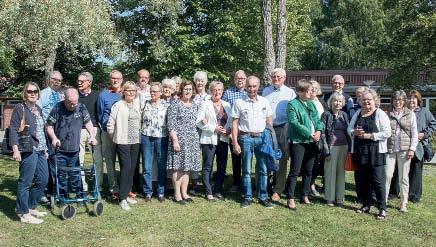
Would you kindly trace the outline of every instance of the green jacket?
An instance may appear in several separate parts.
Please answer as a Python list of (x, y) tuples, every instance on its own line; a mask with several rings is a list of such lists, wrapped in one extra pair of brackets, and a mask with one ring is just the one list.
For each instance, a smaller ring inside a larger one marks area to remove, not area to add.
[(311, 100), (306, 101), (306, 106), (304, 102), (297, 97), (289, 102), (287, 108), (287, 113), (289, 125), (289, 139), (295, 142), (302, 143), (309, 143), (312, 141), (311, 137), (312, 133), (311, 126), (311, 119), (308, 113), (310, 113), (315, 130), (316, 131), (323, 131), (324, 127), (323, 123), (320, 120), (318, 113), (314, 104)]

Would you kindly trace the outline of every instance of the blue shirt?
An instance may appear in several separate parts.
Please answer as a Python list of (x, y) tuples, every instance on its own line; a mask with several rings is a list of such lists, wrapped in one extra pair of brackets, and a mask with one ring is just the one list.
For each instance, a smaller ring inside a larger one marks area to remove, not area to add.
[(285, 124), (288, 122), (287, 113), (287, 106), (288, 102), (296, 97), (294, 90), (284, 85), (276, 89), (273, 85), (266, 87), (263, 91), (262, 96), (266, 98), (269, 102), (273, 111), (273, 125), (276, 126)]
[(52, 109), (55, 105), (61, 101), (61, 96), (60, 92), (54, 90), (50, 87), (48, 87), (40, 91), (40, 97), (37, 102), (37, 104), (41, 107), (43, 120), (46, 121)]
[(120, 100), (121, 100), (121, 94), (108, 90), (103, 90), (105, 91), (101, 92), (98, 98), (97, 103), (97, 118), (98, 122), (100, 125), (101, 129), (107, 132), (107, 125), (111, 111), (112, 105), (116, 102)]
[(223, 100), (227, 102), (233, 107), (234, 104), (237, 99), (245, 98), (243, 97), (247, 96), (247, 94), (245, 90), (243, 88), (242, 91), (238, 90), (236, 87), (232, 87), (228, 89), (223, 93), (222, 100)]

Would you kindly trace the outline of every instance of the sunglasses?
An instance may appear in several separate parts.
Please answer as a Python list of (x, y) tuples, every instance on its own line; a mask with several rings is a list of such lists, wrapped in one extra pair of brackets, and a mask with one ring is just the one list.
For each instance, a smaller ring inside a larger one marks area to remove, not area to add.
[(37, 90), (26, 90), (26, 93), (29, 94), (37, 94), (40, 92)]

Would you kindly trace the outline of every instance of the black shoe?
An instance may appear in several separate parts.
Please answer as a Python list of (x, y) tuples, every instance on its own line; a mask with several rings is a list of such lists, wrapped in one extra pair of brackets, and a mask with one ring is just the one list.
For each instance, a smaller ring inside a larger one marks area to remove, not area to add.
[(165, 201), (165, 197), (162, 195), (160, 196), (158, 196), (158, 201), (161, 203)]
[(173, 201), (178, 204), (181, 205), (185, 205), (186, 203), (186, 201), (182, 199), (180, 200), (176, 200), (174, 197)]
[(366, 206), (362, 206), (362, 207), (356, 210), (356, 213), (362, 214), (363, 213), (369, 213), (370, 211), (370, 207)]
[(144, 200), (146, 203), (151, 202), (151, 197), (152, 196), (148, 195), (146, 196), (145, 196)]
[(386, 218), (386, 211), (382, 209), (380, 210), (379, 211), (379, 212), (376, 218), (379, 220), (385, 220)]
[(220, 193), (216, 193), (215, 196), (216, 199), (223, 201), (225, 200), (224, 196)]
[(246, 199), (244, 199), (241, 204), (240, 207), (243, 208), (248, 208), (248, 207), (250, 204), (250, 200)]
[(273, 208), (273, 204), (267, 199), (263, 200), (259, 200), (259, 203), (265, 207), (268, 208)]
[(184, 201), (186, 201), (188, 203), (193, 203), (194, 201), (190, 196), (189, 198), (185, 198)]

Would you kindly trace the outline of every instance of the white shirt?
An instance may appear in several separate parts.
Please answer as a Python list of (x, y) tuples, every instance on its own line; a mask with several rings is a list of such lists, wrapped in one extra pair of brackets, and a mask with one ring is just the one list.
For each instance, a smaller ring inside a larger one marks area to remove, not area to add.
[(269, 102), (271, 106), (273, 113), (273, 125), (275, 126), (285, 124), (288, 122), (287, 115), (287, 110), (286, 112), (288, 102), (296, 97), (294, 90), (290, 88), (285, 85), (280, 86), (282, 87), (277, 88), (273, 85), (263, 88), (262, 96), (266, 98)]
[(273, 112), (269, 103), (267, 99), (261, 96), (257, 96), (256, 100), (252, 100), (247, 96), (236, 100), (232, 110), (232, 117), (239, 119), (239, 123), (238, 130), (245, 132), (261, 132), (265, 129), (266, 125), (266, 118), (272, 116)]

